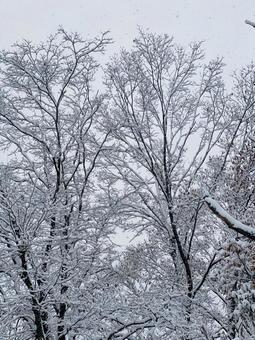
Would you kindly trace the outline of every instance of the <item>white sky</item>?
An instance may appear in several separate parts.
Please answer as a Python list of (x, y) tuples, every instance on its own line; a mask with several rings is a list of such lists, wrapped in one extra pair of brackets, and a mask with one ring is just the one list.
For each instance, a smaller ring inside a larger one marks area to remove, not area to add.
[(88, 36), (92, 37), (101, 31), (110, 30), (115, 43), (108, 52), (117, 51), (120, 46), (130, 46), (136, 34), (138, 25), (144, 28), (149, 28), (152, 32), (167, 33), (175, 37), (176, 42), (186, 45), (192, 41), (206, 40), (205, 47), (208, 58), (224, 56), (229, 70), (233, 70), (251, 61), (255, 56), (255, 30), (243, 23), (245, 19), (255, 20), (255, 0), (250, 0), (0, 0), (0, 11), (1, 15), (0, 26), (0, 48), (7, 48), (15, 41), (25, 38), (35, 41), (44, 40), (50, 33), (54, 33), (59, 25), (62, 25), (65, 29), (80, 32), (84, 37)]

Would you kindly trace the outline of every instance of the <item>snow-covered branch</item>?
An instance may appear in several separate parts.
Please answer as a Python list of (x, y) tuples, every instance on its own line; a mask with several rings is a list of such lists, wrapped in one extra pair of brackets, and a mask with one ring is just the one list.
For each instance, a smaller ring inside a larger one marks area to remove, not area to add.
[(218, 202), (209, 196), (205, 196), (205, 198), (204, 199), (211, 211), (218, 217), (231, 229), (247, 237), (252, 240), (255, 240), (255, 228), (254, 228), (243, 223), (239, 221), (233, 217), (223, 208), (222, 208)]
[(255, 22), (249, 20), (245, 20), (245, 23), (253, 27), (254, 29), (255, 27)]

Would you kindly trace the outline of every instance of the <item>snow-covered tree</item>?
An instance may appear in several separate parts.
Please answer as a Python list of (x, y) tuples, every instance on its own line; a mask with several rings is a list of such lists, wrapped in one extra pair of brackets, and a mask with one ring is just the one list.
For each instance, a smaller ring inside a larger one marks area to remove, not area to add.
[[(128, 217), (127, 227), (131, 228), (137, 232), (159, 233), (161, 242), (165, 243), (166, 252), (165, 273), (171, 273), (172, 280), (159, 281), (158, 286), (165, 284), (165, 294), (168, 298), (164, 305), (172, 305), (172, 296), (180, 296), (174, 313), (172, 307), (170, 319), (164, 325), (169, 327), (165, 338), (178, 339), (193, 339), (206, 332), (202, 315), (204, 314), (203, 303), (207, 304), (210, 299), (208, 291), (203, 290), (207, 276), (213, 266), (217, 263), (212, 228), (204, 219), (205, 208), (198, 194), (199, 181), (197, 176), (204, 167), (211, 152), (222, 136), (224, 129), (224, 117), (228, 100), (221, 77), (222, 67), (221, 59), (202, 65), (203, 55), (200, 44), (194, 44), (186, 51), (175, 44), (171, 38), (140, 32), (138, 39), (134, 40), (134, 48), (130, 52), (124, 51), (108, 65), (106, 82), (112, 103), (110, 119), (116, 143), (115, 153), (109, 160), (111, 164), (108, 168), (110, 174), (122, 187), (122, 213)], [(160, 257), (160, 251), (154, 255)]]
[[(200, 42), (191, 45), (186, 51), (166, 35), (156, 35), (141, 31), (131, 51), (122, 50), (105, 68), (105, 94), (99, 94), (94, 82), (99, 66), (98, 58), (110, 41), (106, 34), (91, 40), (84, 40), (77, 34), (70, 34), (61, 29), (43, 44), (35, 45), (27, 41), (16, 44), (11, 51), (0, 52), (0, 147), (8, 156), (8, 162), (0, 165), (0, 333), (5, 339), (112, 340), (195, 340), (252, 339), (254, 332), (254, 302), (255, 240), (254, 214), (255, 192), (254, 171), (255, 167), (254, 144), (255, 67), (251, 64), (235, 75), (232, 92), (227, 94), (222, 77), (223, 64), (220, 58), (205, 64)], [(114, 245), (113, 233), (121, 228), (138, 237), (140, 241), (121, 250)], [(96, 83), (104, 86), (99, 77)]]
[(254, 151), (254, 119), (255, 115), (254, 108), (254, 65), (249, 65), (235, 75), (231, 102), (229, 104), (229, 112), (228, 123), (221, 141), (218, 155), (210, 159), (207, 169), (211, 179), (206, 182), (209, 193), (205, 195), (205, 201), (210, 209), (217, 217), (216, 224), (225, 231), (224, 243), (222, 245), (222, 258), (221, 265), (216, 271), (216, 277), (218, 278), (219, 288), (225, 310), (226, 321), (225, 326), (225, 334), (227, 339), (252, 339), (254, 332), (254, 244), (255, 237), (254, 218), (254, 202), (255, 198), (254, 175), (255, 164)]
[(85, 41), (77, 34), (69, 34), (61, 29), (44, 43), (37, 45), (24, 41), (15, 45), (11, 51), (2, 51), (0, 55), (0, 80), (1, 92), (0, 115), (0, 136), (2, 149), (10, 153), (10, 162), (1, 166), (0, 203), (0, 271), (1, 305), (0, 328), (1, 336), (6, 339), (77, 339), (78, 334), (84, 339), (100, 339), (103, 326), (98, 325), (100, 318), (104, 320), (103, 306), (110, 304), (105, 289), (111, 269), (110, 261), (111, 253), (108, 237), (111, 230), (112, 210), (97, 179), (101, 154), (107, 143), (109, 132), (103, 125), (102, 119), (105, 108), (104, 97), (94, 90), (93, 83), (94, 77), (99, 65), (96, 59), (96, 55), (104, 52), (105, 47), (110, 41), (105, 34), (90, 41)]

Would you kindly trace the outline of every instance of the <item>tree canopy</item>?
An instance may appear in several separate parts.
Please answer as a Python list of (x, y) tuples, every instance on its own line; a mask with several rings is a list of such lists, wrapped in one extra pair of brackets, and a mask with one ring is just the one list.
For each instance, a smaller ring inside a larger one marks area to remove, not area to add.
[[(0, 165), (0, 331), (3, 339), (70, 340), (139, 340), (253, 339), (255, 331), (254, 304), (255, 247), (254, 208), (255, 198), (254, 165), (255, 69), (252, 63), (233, 75), (231, 92), (226, 89), (221, 58), (206, 63), (201, 43), (193, 43), (187, 48), (180, 47), (171, 37), (140, 31), (130, 50), (122, 50), (104, 65), (100, 63), (101, 57), (111, 40), (108, 33), (87, 41), (77, 34), (60, 29), (44, 43), (36, 45), (25, 40), (0, 53), (0, 145), (8, 160)], [(137, 241), (121, 248), (114, 242), (122, 231), (129, 231)]]

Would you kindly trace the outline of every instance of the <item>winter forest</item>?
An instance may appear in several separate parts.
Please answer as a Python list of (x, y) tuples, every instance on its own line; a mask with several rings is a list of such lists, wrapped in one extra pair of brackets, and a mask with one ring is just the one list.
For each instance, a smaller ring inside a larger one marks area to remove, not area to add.
[[(220, 57), (208, 62), (201, 43), (194, 43), (184, 47), (168, 35), (155, 34), (140, 28), (130, 50), (121, 49), (105, 62), (102, 56), (112, 42), (110, 33), (104, 33), (91, 39), (61, 29), (39, 44), (24, 40), (0, 52), (0, 144), (2, 159), (0, 167), (0, 340), (11, 340), (255, 340), (255, 152), (255, 64), (249, 64), (234, 73), (229, 84), (224, 79), (224, 62)], [(131, 241), (119, 247), (117, 238), (124, 233), (131, 235)]]

